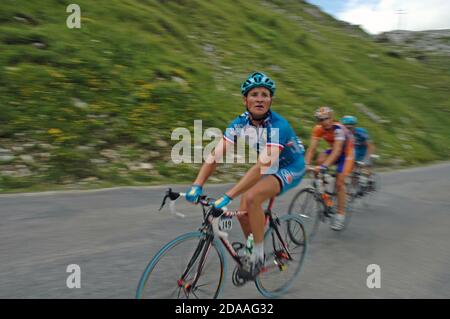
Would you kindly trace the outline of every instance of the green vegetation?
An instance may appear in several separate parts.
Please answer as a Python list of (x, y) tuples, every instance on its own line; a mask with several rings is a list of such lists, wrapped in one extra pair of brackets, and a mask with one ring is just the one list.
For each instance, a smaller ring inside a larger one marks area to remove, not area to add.
[[(81, 8), (81, 29), (68, 29), (66, 25), (68, 0), (20, 1), (2, 0), (0, 8), (0, 192), (77, 187), (95, 187), (117, 185), (145, 185), (158, 183), (191, 182), (199, 165), (176, 165), (170, 162), (171, 146), (178, 142), (170, 139), (172, 130), (178, 127), (193, 128), (194, 119), (203, 119), (203, 128), (212, 127), (225, 128), (229, 121), (244, 110), (238, 86), (251, 71), (262, 70), (274, 78), (278, 88), (273, 109), (287, 118), (307, 145), (314, 124), (312, 114), (317, 107), (324, 104), (332, 106), (338, 115), (355, 114), (372, 135), (384, 165), (411, 165), (449, 158), (450, 132), (449, 74), (441, 69), (428, 67), (416, 61), (392, 54), (391, 49), (375, 42), (359, 29), (334, 20), (303, 1), (145, 0), (77, 0)], [(226, 166), (221, 168), (216, 181), (232, 181), (243, 168)]]

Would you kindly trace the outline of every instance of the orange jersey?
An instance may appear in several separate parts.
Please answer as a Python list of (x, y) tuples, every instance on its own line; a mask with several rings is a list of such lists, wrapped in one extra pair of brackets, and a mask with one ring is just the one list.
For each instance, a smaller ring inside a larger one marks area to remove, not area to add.
[(320, 124), (316, 125), (313, 129), (312, 134), (313, 137), (318, 139), (323, 138), (332, 148), (335, 141), (344, 141), (343, 150), (342, 152), (353, 161), (354, 155), (354, 145), (353, 136), (351, 132), (343, 125), (337, 122), (334, 122), (332, 127), (328, 130), (324, 129)]

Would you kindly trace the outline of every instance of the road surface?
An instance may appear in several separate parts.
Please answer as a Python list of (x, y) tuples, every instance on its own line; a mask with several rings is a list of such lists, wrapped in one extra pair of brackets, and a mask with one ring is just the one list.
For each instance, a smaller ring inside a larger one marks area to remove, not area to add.
[[(150, 257), (164, 244), (179, 234), (197, 229), (202, 216), (196, 207), (180, 202), (177, 207), (186, 213), (186, 219), (177, 219), (167, 211), (157, 212), (165, 187), (142, 188), (121, 188), (95, 191), (73, 192), (56, 192), (8, 195), (0, 195), (0, 298), (133, 298), (139, 278)], [(382, 190), (369, 202), (367, 207), (361, 206), (347, 230), (339, 233), (331, 230), (328, 225), (322, 224), (309, 252), (303, 270), (285, 298), (450, 298), (450, 162), (426, 167), (381, 173)], [(228, 276), (222, 298), (262, 298), (252, 283), (236, 289)], [(67, 267), (72, 264), (80, 265), (81, 272), (81, 288), (69, 289), (66, 284), (68, 276)], [(380, 288), (368, 288), (366, 282), (369, 275), (366, 268), (372, 264), (379, 265), (381, 272)], [(295, 190), (280, 198), (274, 209), (281, 213), (286, 211)], [(230, 185), (206, 186), (205, 192), (213, 196), (220, 196)], [(242, 239), (236, 220), (230, 235), (233, 241)], [(185, 191), (185, 186), (175, 186), (176, 191)], [(306, 180), (298, 189), (307, 185)]]

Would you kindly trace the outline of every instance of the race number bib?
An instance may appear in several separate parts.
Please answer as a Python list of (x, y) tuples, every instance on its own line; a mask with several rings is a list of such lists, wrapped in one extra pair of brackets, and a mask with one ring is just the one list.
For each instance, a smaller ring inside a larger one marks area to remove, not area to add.
[(228, 231), (232, 229), (232, 226), (233, 222), (231, 217), (222, 217), (219, 222), (219, 229), (222, 231)]

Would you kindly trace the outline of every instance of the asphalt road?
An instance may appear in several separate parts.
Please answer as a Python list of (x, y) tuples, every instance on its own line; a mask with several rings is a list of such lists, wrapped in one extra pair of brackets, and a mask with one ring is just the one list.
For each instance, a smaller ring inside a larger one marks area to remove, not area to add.
[[(197, 229), (202, 215), (196, 208), (180, 201), (177, 207), (188, 215), (185, 219), (177, 219), (167, 211), (157, 212), (165, 187), (111, 189), (98, 191), (0, 195), (0, 298), (133, 298), (139, 278), (150, 257), (165, 243), (182, 233)], [(348, 229), (340, 233), (330, 230), (328, 225), (322, 224), (309, 252), (303, 270), (285, 298), (450, 298), (450, 162), (432, 166), (385, 173), (381, 174), (382, 190), (365, 205), (359, 206)], [(236, 289), (228, 276), (222, 298), (262, 298), (252, 283)], [(78, 264), (81, 270), (81, 288), (68, 289), (66, 283), (69, 274), (66, 267), (71, 264)], [(371, 264), (379, 265), (381, 272), (380, 288), (367, 288), (366, 281), (369, 275), (366, 268)], [(278, 200), (274, 210), (282, 213), (286, 211), (290, 200), (296, 191), (292, 191)], [(213, 196), (219, 196), (229, 185), (208, 186), (205, 191)], [(236, 220), (230, 235), (233, 241), (242, 239)], [(184, 191), (186, 187), (176, 185), (175, 190)], [(307, 180), (299, 188), (306, 186)]]

